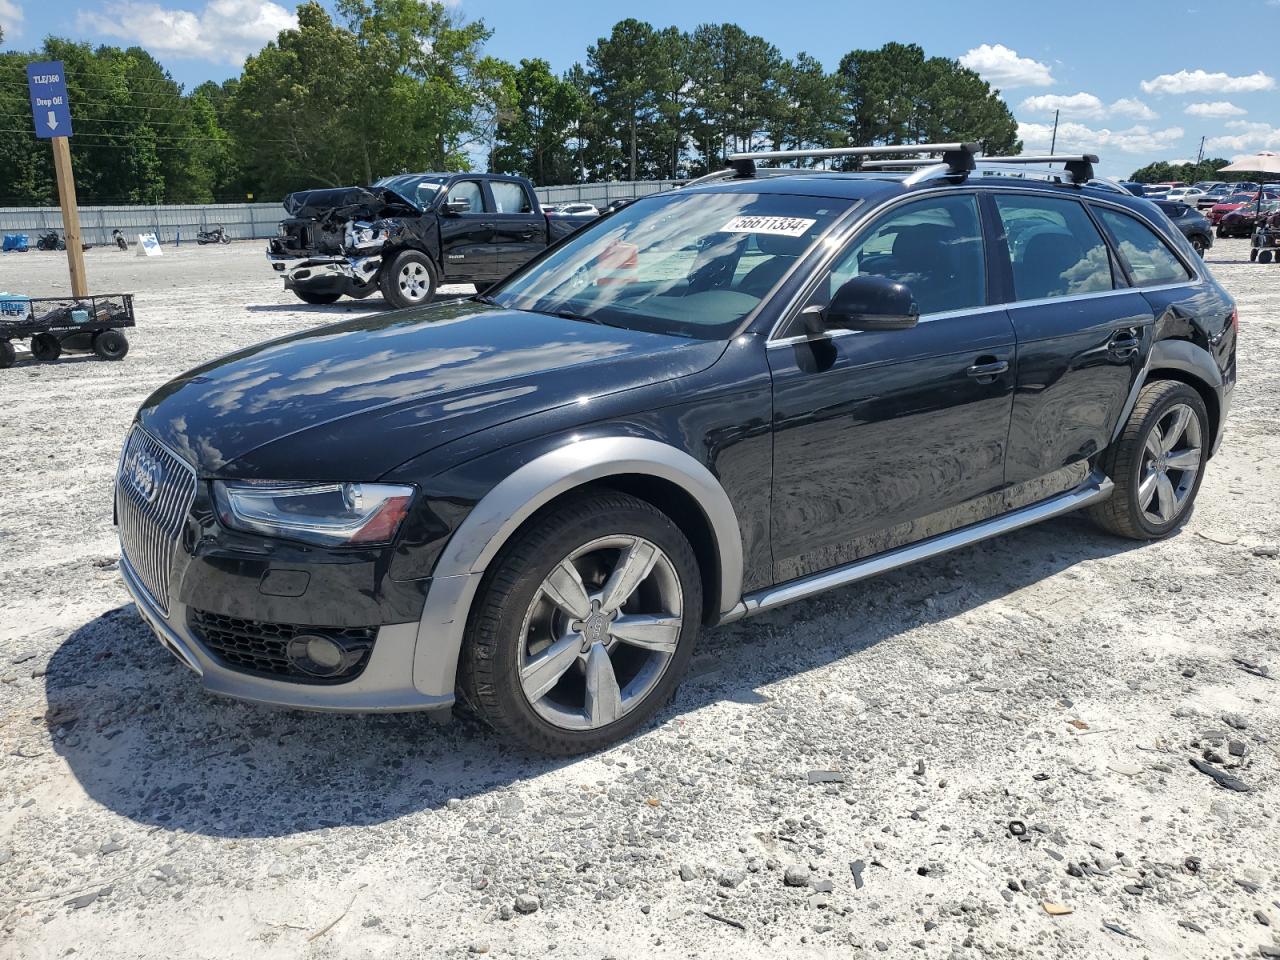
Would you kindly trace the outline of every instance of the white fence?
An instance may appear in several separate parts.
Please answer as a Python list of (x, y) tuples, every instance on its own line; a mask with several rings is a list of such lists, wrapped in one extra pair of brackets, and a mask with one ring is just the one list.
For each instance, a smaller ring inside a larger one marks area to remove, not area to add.
[[(232, 239), (259, 239), (275, 235), (277, 223), (285, 215), (281, 203), (246, 203), (238, 204), (127, 206), (85, 206), (80, 208), (83, 241), (96, 245), (110, 243), (112, 229), (120, 229), (132, 243), (140, 233), (156, 233), (162, 242), (195, 241), (197, 231), (221, 224)], [(612, 182), (535, 188), (542, 203), (562, 203), (575, 200), (585, 200), (601, 205), (616, 199), (636, 197), (672, 189), (682, 181), (663, 180), (634, 182)], [(26, 207), (22, 208), (0, 208), (0, 234), (27, 233), (33, 245), (39, 234), (53, 230), (64, 231), (59, 207)]]

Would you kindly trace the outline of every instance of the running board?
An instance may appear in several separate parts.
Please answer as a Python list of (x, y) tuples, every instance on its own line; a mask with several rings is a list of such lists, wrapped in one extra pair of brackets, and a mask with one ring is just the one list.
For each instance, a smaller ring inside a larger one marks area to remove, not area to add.
[(1114, 486), (1111, 480), (1096, 471), (1076, 488), (1052, 498), (960, 529), (816, 574), (747, 594), (719, 622), (727, 623), (832, 589), (850, 584), (1073, 511), (1104, 499), (1111, 494)]

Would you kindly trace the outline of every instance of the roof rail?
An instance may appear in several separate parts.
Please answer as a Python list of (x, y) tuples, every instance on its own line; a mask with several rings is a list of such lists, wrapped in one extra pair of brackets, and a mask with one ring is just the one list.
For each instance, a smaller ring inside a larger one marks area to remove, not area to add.
[(1083, 154), (1079, 155), (1022, 155), (1002, 157), (982, 157), (980, 162), (1003, 164), (1034, 164), (1063, 163), (1065, 171), (1077, 185), (1084, 185), (1095, 177), (1093, 165), (1099, 162), (1098, 156), (1093, 154)]
[(941, 162), (946, 164), (952, 173), (966, 173), (974, 168), (974, 155), (979, 148), (976, 142), (953, 142), (947, 143), (906, 144), (902, 145), (766, 151), (731, 154), (728, 159), (738, 178), (751, 178), (756, 175), (756, 160), (780, 160), (806, 158), (858, 157), (858, 168), (862, 165), (862, 157), (910, 156), (921, 154), (942, 154)]

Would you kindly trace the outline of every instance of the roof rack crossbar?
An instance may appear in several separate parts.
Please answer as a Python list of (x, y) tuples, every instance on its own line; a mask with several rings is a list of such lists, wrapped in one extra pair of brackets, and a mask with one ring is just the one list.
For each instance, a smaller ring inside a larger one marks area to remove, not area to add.
[(1066, 172), (1076, 184), (1083, 185), (1095, 177), (1093, 165), (1099, 162), (1099, 156), (1092, 154), (1082, 154), (1078, 155), (1024, 155), (1001, 157), (981, 157), (983, 163), (1016, 164), (1035, 164), (1062, 163)]
[(783, 160), (805, 158), (857, 157), (861, 167), (863, 157), (877, 157), (908, 156), (922, 154), (942, 154), (941, 160), (955, 173), (964, 173), (974, 169), (974, 154), (979, 149), (976, 142), (953, 142), (855, 147), (763, 151), (731, 154), (728, 159), (738, 178), (750, 178), (754, 176), (756, 160)]

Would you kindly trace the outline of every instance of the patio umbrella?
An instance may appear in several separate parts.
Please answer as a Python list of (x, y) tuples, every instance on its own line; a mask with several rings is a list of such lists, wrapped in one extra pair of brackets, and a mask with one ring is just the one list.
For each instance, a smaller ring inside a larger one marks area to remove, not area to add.
[[(1251, 172), (1280, 175), (1280, 154), (1273, 152), (1264, 151), (1249, 157), (1242, 158), (1222, 168), (1218, 172)], [(1262, 190), (1259, 189), (1255, 206), (1255, 212), (1260, 214)]]

